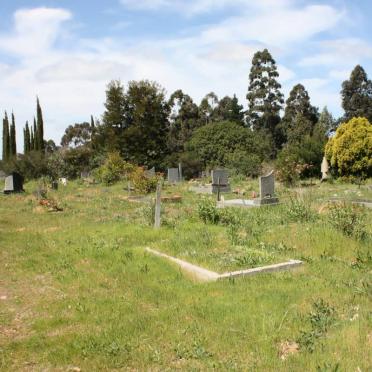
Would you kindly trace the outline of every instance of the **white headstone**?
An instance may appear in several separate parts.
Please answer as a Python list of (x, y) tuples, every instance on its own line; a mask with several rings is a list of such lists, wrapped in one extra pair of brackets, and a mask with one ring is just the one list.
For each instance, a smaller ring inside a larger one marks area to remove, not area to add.
[(326, 158), (327, 157), (323, 157), (323, 159), (321, 165), (322, 180), (328, 178), (329, 166), (328, 162)]

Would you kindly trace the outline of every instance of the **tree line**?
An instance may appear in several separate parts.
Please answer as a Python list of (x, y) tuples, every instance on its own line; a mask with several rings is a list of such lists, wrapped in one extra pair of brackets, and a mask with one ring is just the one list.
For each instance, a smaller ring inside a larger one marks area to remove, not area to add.
[[(162, 169), (182, 161), (186, 173), (190, 178), (206, 167), (223, 166), (242, 174), (254, 176), (259, 174), (262, 161), (275, 162), (282, 167), (302, 164), (300, 171), (302, 177), (317, 175), (329, 135), (342, 123), (354, 117), (364, 117), (372, 122), (372, 84), (363, 68), (359, 65), (354, 68), (349, 79), (342, 84), (341, 94), (344, 116), (336, 120), (325, 107), (322, 111), (312, 105), (306, 88), (301, 84), (294, 85), (286, 101), (282, 92), (276, 63), (269, 51), (265, 49), (254, 54), (249, 75), (247, 94), (248, 108), (246, 112), (236, 96), (219, 98), (211, 91), (197, 105), (187, 93), (177, 89), (167, 100), (165, 91), (158, 83), (146, 80), (129, 82), (125, 87), (119, 80), (110, 81), (106, 90), (105, 110), (100, 119), (90, 118), (90, 122), (78, 123), (67, 127), (58, 148), (43, 138), (43, 121), (40, 105), (37, 99), (37, 116), (31, 128), (27, 122), (24, 131), (24, 154), (22, 160), (38, 157), (42, 165), (35, 175), (43, 172), (62, 173), (71, 177), (77, 176), (80, 171), (97, 167), (101, 164), (108, 153), (118, 152), (123, 159), (134, 164)], [(3, 159), (8, 160), (16, 155), (14, 115), (10, 127), (5, 114), (3, 130)], [(34, 153), (49, 153), (48, 158), (39, 156)]]

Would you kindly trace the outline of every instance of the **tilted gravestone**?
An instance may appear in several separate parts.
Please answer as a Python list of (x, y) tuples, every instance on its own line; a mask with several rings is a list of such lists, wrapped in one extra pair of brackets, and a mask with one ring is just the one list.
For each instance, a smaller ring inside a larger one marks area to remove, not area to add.
[(212, 191), (213, 193), (224, 192), (230, 192), (231, 190), (228, 177), (228, 171), (223, 169), (215, 169), (217, 170), (212, 170), (211, 174), (212, 180)]
[(168, 168), (168, 182), (171, 183), (176, 183), (180, 182), (179, 168)]
[(145, 175), (147, 178), (151, 178), (155, 177), (156, 173), (155, 171), (155, 167), (150, 168), (152, 169), (145, 170)]
[(266, 176), (261, 176), (259, 179), (260, 196), (258, 199), (254, 199), (254, 203), (257, 205), (272, 204), (277, 204), (279, 201), (277, 197), (275, 197), (275, 181), (274, 172), (272, 171)]
[(4, 193), (6, 194), (13, 193), (22, 192), (24, 191), (23, 186), (23, 177), (19, 174), (20, 173), (14, 172), (5, 178), (5, 182)]

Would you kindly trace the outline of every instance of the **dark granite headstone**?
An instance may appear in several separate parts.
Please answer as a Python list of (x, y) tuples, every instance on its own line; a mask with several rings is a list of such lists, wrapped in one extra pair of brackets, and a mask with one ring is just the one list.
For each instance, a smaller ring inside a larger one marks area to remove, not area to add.
[(215, 169), (217, 170), (212, 170), (211, 174), (212, 180), (212, 191), (213, 193), (224, 192), (229, 192), (232, 190), (231, 189), (228, 178), (228, 171), (223, 169)]
[(22, 192), (24, 191), (23, 187), (23, 183), (24, 179), (23, 178), (20, 174), (16, 172), (12, 172), (10, 175), (5, 178), (5, 183), (4, 192), (5, 194)]
[(258, 199), (254, 199), (254, 203), (259, 205), (268, 204), (276, 204), (278, 203), (278, 199), (275, 195), (275, 183), (274, 172), (272, 171), (266, 176), (261, 176), (259, 179), (260, 196)]

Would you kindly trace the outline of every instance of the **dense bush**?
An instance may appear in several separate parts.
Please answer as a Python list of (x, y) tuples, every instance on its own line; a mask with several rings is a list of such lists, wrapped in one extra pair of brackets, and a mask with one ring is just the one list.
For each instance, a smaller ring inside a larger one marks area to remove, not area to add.
[(136, 167), (128, 174), (128, 178), (131, 182), (136, 191), (146, 194), (155, 191), (157, 186), (158, 181), (158, 177), (157, 176), (151, 177), (147, 176), (143, 168), (141, 167)]
[[(200, 160), (204, 167), (222, 166), (228, 168), (231, 166), (239, 168), (238, 171), (247, 173), (247, 175), (257, 173), (257, 167), (261, 165), (262, 161), (266, 159), (270, 153), (269, 144), (266, 138), (251, 130), (233, 122), (221, 122), (219, 123), (210, 123), (196, 130), (187, 146), (188, 150), (194, 153)], [(243, 164), (247, 160), (247, 165)], [(253, 166), (255, 161), (257, 166)]]
[(359, 176), (365, 178), (372, 177), (372, 125), (366, 118), (353, 118), (348, 122), (343, 124), (338, 128), (334, 137), (329, 140), (326, 146), (326, 155), (331, 165), (337, 172), (341, 176)]
[(291, 186), (295, 185), (300, 178), (302, 168), (302, 164), (300, 163), (296, 153), (293, 152), (290, 147), (285, 147), (278, 155), (276, 163), (276, 173), (279, 181), (283, 182), (286, 186)]
[(107, 184), (105, 185), (110, 185), (115, 183), (124, 178), (134, 171), (135, 167), (131, 164), (123, 160), (118, 151), (113, 153), (109, 153), (106, 160), (102, 166), (95, 170), (94, 174), (96, 179), (101, 182)]
[(16, 171), (23, 175), (26, 180), (29, 180), (39, 178), (43, 176), (48, 175), (48, 167), (47, 163), (46, 158), (41, 152), (36, 151), (32, 151), (25, 155), (20, 155), (16, 161), (15, 159), (7, 163), (3, 166), (5, 172), (9, 172)]

